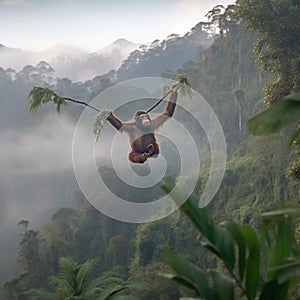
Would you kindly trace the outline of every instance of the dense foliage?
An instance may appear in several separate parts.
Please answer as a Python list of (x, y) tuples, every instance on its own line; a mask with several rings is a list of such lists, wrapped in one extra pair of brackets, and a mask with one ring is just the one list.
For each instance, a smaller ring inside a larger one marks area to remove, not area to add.
[(265, 86), (265, 95), (264, 102), (271, 104), (282, 100), (284, 96), (299, 90), (300, 86), (299, 52), (300, 46), (300, 30), (299, 17), (300, 1), (296, 1), (274, 0), (275, 1), (263, 0), (256, 0), (252, 1), (242, 0), (237, 0), (237, 15), (242, 18), (242, 21), (246, 28), (259, 33), (259, 36), (255, 46), (255, 52), (257, 55), (257, 61), (262, 69), (275, 75), (275, 79), (272, 83)]
[[(181, 255), (184, 259), (166, 250), (170, 264), (178, 273), (183, 265), (175, 265), (187, 260), (202, 267), (201, 282), (194, 282), (188, 287), (203, 296), (203, 287), (211, 295), (211, 283), (215, 284), (215, 295), (221, 291), (228, 294), (227, 299), (234, 299), (233, 280), (228, 278), (228, 274), (220, 275), (210, 271), (210, 283), (206, 281), (206, 269), (222, 270), (219, 258), (224, 261), (228, 271), (235, 275), (234, 280), (240, 283), (240, 289), (245, 297), (252, 299), (259, 294), (262, 300), (276, 290), (278, 299), (284, 299), (290, 286), (290, 274), (281, 268), (290, 254), (294, 263), (299, 264), (294, 251), (292, 228), (292, 214), (288, 211), (280, 212), (287, 217), (280, 219), (273, 215), (265, 216), (266, 234), (272, 229), (268, 226), (274, 223), (275, 232), (262, 248), (258, 241), (258, 234), (251, 228), (259, 228), (261, 220), (259, 214), (278, 205), (291, 205), (298, 196), (297, 182), (289, 182), (285, 175), (286, 168), (293, 159), (288, 147), (286, 135), (278, 133), (267, 137), (250, 137), (246, 125), (248, 119), (262, 109), (263, 86), (278, 76), (277, 82), (266, 88), (266, 101), (270, 103), (277, 102), (284, 96), (298, 88), (297, 50), (299, 39), (298, 21), (294, 19), (299, 16), (297, 1), (239, 1), (238, 2), (238, 18), (235, 13), (235, 6), (228, 6), (224, 12), (218, 7), (209, 13), (211, 24), (201, 24), (183, 39), (173, 36), (155, 47), (134, 52), (117, 72), (112, 72), (87, 82), (74, 84), (66, 79), (57, 79), (51, 84), (44, 84), (58, 93), (81, 99), (90, 99), (100, 91), (112, 85), (116, 80), (148, 75), (147, 70), (153, 71), (151, 67), (156, 66), (167, 57), (166, 63), (175, 66), (185, 41), (194, 50), (195, 42), (188, 43), (188, 37), (197, 35), (208, 37), (203, 28), (218, 28), (221, 36), (208, 48), (200, 47), (196, 57), (191, 57), (178, 70), (165, 68), (161, 76), (176, 79), (176, 73), (185, 73), (191, 80), (192, 88), (201, 93), (210, 104), (220, 119), (226, 138), (228, 150), (228, 162), (223, 183), (218, 193), (203, 215), (193, 208), (196, 218), (205, 222), (197, 227), (206, 238), (206, 248), (216, 250), (217, 258), (200, 246), (199, 233), (180, 211), (162, 220), (140, 225), (126, 224), (112, 220), (104, 216), (83, 200), (83, 196), (79, 193), (70, 200), (81, 204), (78, 209), (60, 208), (39, 232), (29, 228), (28, 221), (19, 222), (22, 229), (19, 256), (22, 272), (4, 285), (4, 300), (26, 300), (29, 296), (25, 292), (31, 289), (52, 290), (48, 278), (59, 274), (61, 257), (72, 257), (75, 266), (81, 266), (88, 260), (98, 259), (98, 263), (90, 273), (91, 279), (116, 276), (126, 282), (129, 278), (149, 284), (150, 289), (137, 291), (136, 296), (145, 300), (176, 300), (182, 295), (175, 284), (158, 275), (172, 272), (163, 259), (163, 246), (167, 245)], [(24, 97), (34, 85), (41, 85), (43, 76), (51, 73), (51, 69), (38, 71), (40, 78), (32, 77), (36, 72), (30, 67), (15, 75), (18, 82), (11, 80), (11, 71), (0, 70), (2, 91), (22, 86)], [(115, 191), (131, 197), (130, 191), (124, 191), (109, 166), (102, 166), (106, 180)], [(203, 159), (203, 172), (194, 193), (201, 192), (209, 169), (209, 156)], [(255, 56), (252, 50), (258, 36), (260, 44), (256, 48), (263, 71), (255, 64)], [(227, 223), (222, 227), (217, 223), (229, 219), (239, 224)], [(76, 117), (79, 109), (71, 109), (71, 114)], [(260, 271), (264, 277), (260, 282), (257, 276)], [(250, 32), (241, 25), (244, 24), (255, 32)], [(177, 110), (178, 118), (185, 119)], [(193, 120), (184, 120), (188, 126)], [(293, 172), (299, 177), (299, 168)], [(237, 257), (231, 255), (237, 250)], [(212, 228), (219, 240), (215, 239)]]
[[(299, 246), (295, 246), (294, 222), (299, 218), (299, 209), (286, 209), (262, 214), (262, 225), (258, 233), (248, 225), (240, 225), (230, 222), (226, 222), (219, 225), (214, 222), (205, 208), (199, 208), (197, 204), (197, 197), (191, 196), (183, 205), (181, 209), (186, 213), (202, 235), (201, 244), (217, 257), (222, 263), (225, 270), (221, 271), (200, 269), (172, 251), (168, 248), (164, 248), (164, 254), (168, 263), (177, 274), (168, 274), (164, 276), (172, 279), (180, 285), (185, 296), (195, 299), (219, 300), (250, 299), (258, 299), (262, 300), (275, 299), (282, 300), (291, 298), (293, 288), (299, 283), (298, 273), (300, 265)], [(169, 178), (165, 178), (163, 187), (168, 193), (174, 188), (174, 182)], [(180, 193), (176, 194), (171, 194), (175, 201), (180, 201)]]

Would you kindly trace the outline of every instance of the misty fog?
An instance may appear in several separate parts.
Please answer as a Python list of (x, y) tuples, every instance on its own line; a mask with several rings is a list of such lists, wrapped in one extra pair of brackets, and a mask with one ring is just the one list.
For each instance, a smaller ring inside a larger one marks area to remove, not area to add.
[(74, 125), (67, 117), (60, 118), (56, 115), (50, 114), (43, 119), (40, 125), (35, 128), (19, 129), (8, 129), (1, 132), (0, 137), (1, 144), (0, 149), (0, 163), (1, 167), (0, 180), (1, 209), (0, 214), (0, 235), (1, 243), (0, 247), (1, 259), (0, 263), (3, 267), (4, 272), (1, 272), (2, 277), (0, 280), (7, 279), (13, 273), (16, 266), (16, 259), (18, 250), (19, 234), (20, 230), (17, 225), (21, 219), (30, 220), (30, 226), (34, 229), (38, 229), (50, 218), (54, 211), (60, 207), (67, 205), (72, 205), (69, 200), (76, 187), (72, 169), (71, 150)]
[[(66, 108), (71, 116), (63, 113), (61, 117), (57, 116), (50, 104), (38, 116), (28, 115), (28, 106), (27, 94), (34, 85), (45, 85), (58, 90), (60, 94), (88, 101), (91, 95), (96, 95), (103, 88), (101, 80), (90, 80), (84, 83), (73, 83), (70, 79), (75, 81), (89, 79), (93, 76), (102, 74), (101, 68), (111, 68), (113, 62), (119, 64), (128, 51), (138, 45), (130, 44), (127, 51), (121, 39), (121, 47), (109, 47), (103, 51), (90, 54), (68, 48), (68, 56), (63, 56), (60, 51), (46, 54), (52, 59), (51, 65), (43, 64), (41, 68), (29, 67), (17, 73), (10, 68), (21, 69), (23, 64), (36, 64), (40, 58), (33, 53), (0, 46), (0, 100), (2, 107), (0, 114), (1, 127), (0, 132), (0, 164), (1, 168), (0, 179), (0, 199), (1, 203), (0, 218), (0, 261), (3, 271), (0, 276), (0, 285), (11, 278), (18, 270), (17, 256), (19, 247), (21, 229), (17, 225), (21, 219), (29, 220), (31, 229), (40, 230), (48, 222), (55, 211), (63, 206), (76, 207), (77, 203), (74, 195), (79, 189), (72, 166), (72, 141), (76, 125), (76, 116), (79, 111), (71, 105)], [(135, 52), (131, 58), (125, 61), (121, 70), (108, 75), (104, 83), (108, 85), (114, 84), (114, 77), (121, 81), (123, 77), (134, 78), (141, 76), (160, 76), (161, 72), (166, 71), (165, 66), (160, 63), (157, 57), (164, 57), (166, 49), (175, 50), (176, 56), (170, 55), (165, 60), (168, 65), (179, 66), (190, 58), (178, 54), (194, 55), (200, 43), (204, 50), (211, 42), (198, 26), (183, 38), (190, 41), (186, 46), (179, 37), (164, 41), (155, 48), (153, 45), (149, 52), (143, 50)], [(95, 145), (98, 167), (110, 167), (111, 156), (109, 140), (112, 134), (118, 140), (112, 154), (117, 156), (118, 171), (124, 174), (128, 168), (127, 156), (130, 148), (127, 135), (121, 135), (107, 124), (99, 142)], [(161, 153), (168, 165), (167, 172), (176, 175), (180, 169), (180, 156), (168, 136), (176, 135), (184, 147), (188, 141), (171, 126), (166, 126), (157, 134), (161, 149)], [(207, 142), (203, 144), (203, 132), (198, 124), (191, 134), (195, 139), (199, 152), (200, 161), (209, 149)], [(85, 164), (86, 151), (83, 146), (94, 141), (92, 130), (93, 118), (91, 116), (86, 133), (86, 139), (81, 140), (83, 147), (81, 164)], [(137, 176), (158, 176), (154, 170), (149, 170), (149, 164), (145, 164), (142, 168), (129, 166)], [(123, 189), (125, 196), (140, 193), (122, 181), (117, 187)], [(135, 54), (137, 60), (147, 54), (148, 56), (144, 63), (137, 64), (133, 59)], [(153, 191), (161, 193), (158, 183), (149, 193), (149, 202)], [(114, 183), (118, 182), (117, 174), (108, 173)], [(65, 78), (54, 78), (60, 74)], [(54, 75), (51, 67), (57, 70)], [(98, 193), (104, 199), (105, 194)], [(189, 116), (182, 115), (183, 120)], [(105, 182), (109, 186), (110, 180)]]
[(61, 78), (68, 78), (74, 81), (85, 81), (91, 79), (96, 76), (104, 74), (113, 69), (119, 68), (122, 62), (134, 49), (138, 48), (139, 45), (125, 40), (126, 39), (119, 39), (106, 47), (99, 50), (99, 51), (92, 53), (73, 47), (66, 45), (58, 45), (50, 49), (41, 52), (27, 51), (7, 47), (0, 44), (0, 67), (7, 69), (8, 67), (18, 71), (22, 70), (27, 65), (36, 65), (41, 61), (46, 61), (52, 66), (55, 71), (55, 75)]

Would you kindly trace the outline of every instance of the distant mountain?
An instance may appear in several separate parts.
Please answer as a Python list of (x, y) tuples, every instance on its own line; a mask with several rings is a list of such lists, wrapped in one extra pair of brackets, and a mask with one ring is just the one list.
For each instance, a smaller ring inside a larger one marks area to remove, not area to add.
[(22, 69), (25, 65), (32, 64), (36, 64), (38, 63), (38, 59), (36, 57), (36, 53), (28, 51), (24, 51), (20, 49), (12, 48), (6, 46), (2, 44), (1, 43), (0, 50), (0, 67), (5, 68), (11, 68), (17, 70), (18, 70)]
[(164, 41), (155, 40), (149, 45), (142, 45), (131, 42), (124, 39), (119, 39), (115, 41), (110, 45), (93, 53), (89, 53), (71, 46), (65, 45), (58, 45), (48, 50), (41, 52), (32, 52), (11, 48), (0, 45), (0, 67), (4, 68), (11, 68), (18, 71), (22, 70), (26, 65), (36, 65), (41, 61), (45, 61), (49, 63), (54, 70), (57, 77), (70, 79), (74, 82), (83, 82), (100, 75), (116, 70), (115, 77), (120, 81), (132, 78), (146, 76), (159, 76), (166, 71), (176, 72), (187, 61), (194, 58), (197, 52), (201, 52), (210, 46), (215, 39), (213, 35), (207, 31), (206, 23), (200, 22), (186, 34), (181, 37), (177, 34), (170, 34)]
[(93, 54), (98, 55), (105, 55), (110, 54), (115, 52), (119, 52), (123, 57), (127, 57), (129, 53), (130, 53), (136, 49), (141, 45), (139, 44), (128, 41), (125, 39), (118, 39), (108, 46), (102, 49)]
[(120, 81), (127, 80), (132, 78), (148, 76), (160, 76), (161, 74), (166, 72), (171, 73), (176, 73), (178, 69), (180, 69), (184, 63), (195, 58), (196, 54), (202, 52), (213, 44), (216, 36), (211, 34), (207, 29), (207, 23), (200, 22), (182, 37), (177, 34), (171, 34), (163, 41), (156, 40), (151, 43), (151, 45), (142, 45), (137, 49), (132, 52), (117, 71), (117, 80)]
[[(177, 34), (170, 34), (167, 38), (162, 41), (156, 40), (149, 45), (141, 45), (122, 39), (118, 39), (110, 45), (93, 53), (88, 53), (79, 49), (66, 45), (58, 45), (46, 51), (40, 53), (34, 52), (24, 51), (7, 47), (0, 45), (0, 65), (5, 71), (5, 76), (8, 76), (12, 79), (19, 76), (24, 71), (24, 67), (36, 65), (41, 61), (47, 62), (53, 69), (49, 78), (48, 84), (54, 85), (56, 78), (67, 79), (73, 82), (80, 82), (85, 85), (89, 81), (94, 87), (94, 82), (101, 78), (103, 86), (103, 78), (109, 78), (109, 81), (118, 82), (138, 77), (153, 76), (160, 76), (164, 74), (171, 78), (186, 62), (195, 58), (196, 54), (201, 52), (211, 46), (214, 41), (216, 36), (211, 34), (207, 28), (207, 23), (200, 22), (182, 37)], [(27, 74), (31, 79), (35, 77)]]
[(118, 39), (110, 45), (96, 52), (90, 53), (79, 52), (78, 49), (70, 48), (54, 49), (58, 53), (50, 59), (46, 59), (56, 71), (57, 76), (69, 78), (74, 81), (85, 81), (99, 75), (105, 74), (106, 73), (113, 69), (118, 69), (121, 65), (122, 61), (127, 58), (130, 53), (140, 45), (128, 41), (124, 39)]
[(73, 81), (84, 81), (94, 77), (108, 72), (113, 69), (118, 69), (125, 58), (135, 49), (140, 45), (128, 41), (124, 39), (118, 39), (110, 45), (94, 53), (90, 53), (68, 45), (58, 45), (48, 50), (42, 52), (24, 51), (20, 49), (9, 48), (1, 44), (0, 49), (0, 67), (5, 68), (11, 68), (18, 71), (27, 65), (36, 65), (41, 61), (46, 61), (54, 68), (56, 76), (63, 78), (69, 78)]

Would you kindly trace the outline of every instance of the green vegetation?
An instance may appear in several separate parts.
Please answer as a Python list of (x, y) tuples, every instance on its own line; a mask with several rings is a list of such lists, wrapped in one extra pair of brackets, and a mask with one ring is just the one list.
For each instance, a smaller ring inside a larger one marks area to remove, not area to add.
[(263, 135), (270, 134), (276, 132), (289, 125), (296, 123), (297, 127), (292, 134), (289, 141), (289, 145), (292, 145), (293, 143), (297, 143), (300, 135), (299, 121), (300, 121), (299, 115), (300, 109), (300, 94), (296, 94), (285, 97), (285, 101), (276, 104), (272, 106), (263, 112), (248, 121), (248, 125), (251, 132), (255, 135)]
[(30, 102), (29, 103), (29, 111), (32, 113), (37, 113), (39, 110), (42, 104), (46, 104), (46, 103), (51, 101), (56, 105), (56, 109), (59, 114), (62, 106), (68, 104), (64, 98), (48, 88), (36, 87), (34, 87), (30, 92), (28, 97)]
[[(165, 276), (172, 279), (180, 285), (185, 296), (200, 299), (216, 300), (221, 299), (231, 300), (236, 299), (258, 299), (262, 300), (275, 299), (282, 300), (291, 298), (291, 291), (299, 281), (298, 277), (300, 265), (299, 247), (295, 246), (294, 221), (298, 219), (300, 214), (299, 209), (286, 209), (262, 214), (262, 224), (258, 233), (248, 225), (240, 225), (227, 221), (218, 226), (209, 215), (207, 209), (200, 209), (197, 205), (197, 197), (192, 197), (182, 205), (182, 209), (189, 217), (201, 234), (201, 245), (206, 248), (220, 260), (225, 271), (199, 269), (194, 265), (187, 262), (185, 258), (176, 254), (168, 248), (164, 248), (164, 255), (168, 263), (176, 273), (175, 275), (167, 274)], [(166, 178), (163, 187), (166, 192), (170, 192), (174, 188), (174, 183), (170, 178)], [(175, 201), (180, 201), (180, 195), (171, 194)]]
[(50, 278), (50, 285), (54, 287), (54, 292), (50, 292), (44, 289), (32, 289), (25, 293), (31, 300), (53, 300), (68, 299), (73, 300), (77, 299), (86, 300), (114, 300), (112, 299), (121, 300), (139, 300), (135, 296), (124, 295), (123, 290), (134, 289), (145, 289), (145, 286), (135, 283), (129, 281), (125, 283), (122, 279), (114, 278), (104, 278), (102, 277), (96, 278), (89, 282), (88, 277), (96, 263), (96, 260), (88, 260), (84, 263), (80, 265), (70, 258), (59, 258), (59, 270), (58, 274)]
[(249, 29), (258, 33), (259, 35), (254, 48), (257, 58), (257, 62), (263, 70), (271, 73), (275, 75), (275, 79), (271, 84), (267, 84), (264, 89), (265, 93), (264, 101), (268, 104), (272, 104), (277, 102), (282, 101), (283, 97), (289, 94), (299, 91), (300, 85), (299, 55), (300, 39), (300, 25), (298, 21), (300, 5), (299, 1), (290, 1), (278, 0), (272, 1), (262, 0), (264, 1), (256, 0), (252, 1), (242, 0), (237, 0), (237, 16), (241, 18), (244, 26)]
[[(223, 183), (214, 199), (206, 209), (199, 209), (192, 196), (177, 212), (162, 220), (140, 225), (118, 222), (103, 215), (86, 202), (79, 192), (71, 198), (71, 202), (80, 203), (78, 209), (60, 208), (39, 232), (29, 228), (29, 221), (20, 221), (21, 237), (18, 259), (23, 270), (4, 285), (3, 300), (43, 299), (64, 299), (114, 299), (110, 296), (121, 296), (126, 300), (126, 291), (142, 300), (177, 300), (184, 296), (200, 299), (299, 299), (299, 209), (296, 208), (299, 196), (299, 181), (290, 179), (300, 179), (299, 134), (299, 21), (299, 1), (251, 1), (237, 0), (237, 6), (231, 4), (223, 11), (219, 5), (209, 12), (210, 23), (201, 24), (201, 28), (216, 26), (220, 31), (220, 37), (206, 50), (200, 49), (195, 58), (183, 64), (179, 70), (166, 70), (161, 76), (176, 80), (176, 74), (186, 74), (195, 90), (201, 93), (213, 108), (220, 120), (225, 134), (228, 149), (228, 161)], [(59, 112), (66, 100), (59, 94), (68, 95), (73, 90), (73, 98), (90, 99), (99, 91), (112, 85), (111, 74), (81, 85), (72, 84), (66, 80), (60, 80), (58, 85), (41, 90), (35, 90), (36, 94), (31, 94), (31, 111), (35, 112), (45, 103), (52, 101)], [(137, 77), (164, 58), (163, 46), (160, 52), (152, 50), (133, 53), (120, 69), (121, 79)], [(132, 202), (139, 202), (140, 198), (124, 187), (109, 166), (101, 166), (105, 182), (116, 194), (120, 193)], [(200, 125), (178, 108), (176, 118), (199, 136), (199, 143), (204, 146)], [(201, 192), (209, 171), (210, 157), (202, 157), (201, 173), (195, 191), (196, 196)], [(182, 44), (177, 50), (176, 36), (167, 42), (168, 60), (173, 52), (175, 61)], [(153, 199), (160, 191), (145, 191), (145, 199)], [(130, 289), (139, 281), (147, 285), (149, 289)], [(171, 190), (173, 183), (169, 178), (164, 181), (165, 192)], [(270, 107), (263, 112), (262, 98)], [(91, 94), (86, 93), (90, 86), (94, 87)], [(298, 149), (293, 154), (289, 145)], [(261, 136), (250, 136), (247, 125), (253, 134)], [(77, 111), (70, 108), (71, 113), (76, 116)], [(41, 98), (39, 92), (48, 91)], [(6, 78), (3, 88), (10, 83)]]

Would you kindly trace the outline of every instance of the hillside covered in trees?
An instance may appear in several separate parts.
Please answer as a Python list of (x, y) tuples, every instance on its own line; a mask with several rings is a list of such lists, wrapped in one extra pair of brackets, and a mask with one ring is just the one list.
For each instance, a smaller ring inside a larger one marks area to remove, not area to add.
[[(259, 226), (261, 213), (279, 207), (297, 207), (299, 182), (288, 178), (287, 169), (296, 156), (288, 146), (288, 130), (268, 136), (251, 136), (247, 128), (247, 121), (263, 109), (264, 105), (279, 101), (288, 94), (299, 90), (299, 76), (295, 61), (299, 62), (299, 45), (295, 36), (290, 36), (298, 29), (289, 20), (300, 16), (298, 1), (262, 1), (254, 17), (262, 22), (257, 24), (251, 24), (251, 7), (244, 1), (238, 1), (239, 11), (236, 5), (231, 5), (223, 10), (218, 6), (209, 12), (209, 22), (199, 24), (183, 37), (172, 35), (164, 42), (154, 41), (150, 48), (143, 47), (133, 52), (118, 70), (114, 70), (85, 82), (74, 82), (53, 76), (53, 70), (49, 64), (42, 62), (35, 67), (27, 66), (20, 73), (10, 69), (0, 69), (1, 110), (0, 117), (7, 124), (2, 129), (23, 127), (29, 130), (41, 122), (41, 114), (36, 118), (28, 118), (25, 97), (34, 85), (47, 86), (61, 94), (80, 99), (91, 99), (100, 92), (123, 80), (144, 76), (158, 76), (176, 80), (176, 73), (186, 73), (190, 79), (192, 88), (203, 96), (212, 107), (219, 119), (225, 135), (227, 147), (227, 165), (221, 187), (207, 209), (214, 220), (218, 222), (229, 220), (242, 224), (249, 224), (255, 228)], [(18, 260), (22, 269), (10, 279), (6, 278), (3, 287), (3, 300), (20, 300), (35, 299), (24, 293), (32, 289), (42, 288), (53, 291), (53, 285), (49, 284), (49, 278), (60, 271), (60, 258), (70, 257), (80, 264), (92, 259), (97, 260), (88, 278), (118, 278), (124, 282), (130, 279), (145, 284), (146, 288), (133, 288), (130, 293), (143, 300), (175, 300), (180, 298), (181, 292), (173, 282), (160, 274), (171, 272), (163, 257), (162, 248), (167, 245), (186, 259), (204, 269), (222, 269), (213, 256), (200, 245), (199, 234), (190, 221), (180, 210), (161, 220), (143, 224), (130, 224), (117, 221), (103, 215), (87, 202), (74, 183), (69, 173), (47, 189), (58, 187), (55, 197), (69, 197), (61, 207), (38, 227), (29, 220), (19, 220), (20, 242), (18, 248)], [(119, 193), (126, 193), (109, 166), (103, 166), (107, 182)], [(70, 106), (65, 114), (74, 123), (82, 109)], [(195, 194), (200, 193), (208, 173), (208, 167), (201, 175), (197, 183)], [(275, 47), (268, 54), (265, 44), (271, 29), (276, 31), (272, 36)], [(191, 126), (192, 120), (187, 119), (182, 121), (187, 127)], [(217, 28), (219, 35), (212, 37), (211, 32)], [(51, 115), (50, 108), (45, 108), (44, 113)], [(204, 169), (210, 158), (204, 158)], [(15, 111), (14, 116), (8, 115), (7, 111)], [(72, 191), (66, 191), (69, 183)], [(270, 22), (266, 28), (264, 22)], [(140, 199), (130, 199), (134, 202)], [(130, 190), (127, 196), (131, 197)], [(286, 10), (290, 15), (285, 15)]]

